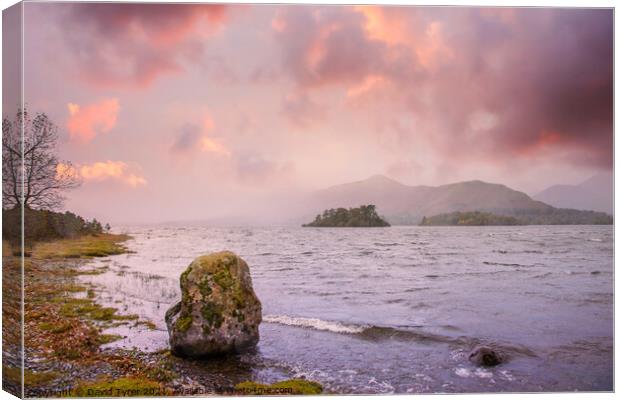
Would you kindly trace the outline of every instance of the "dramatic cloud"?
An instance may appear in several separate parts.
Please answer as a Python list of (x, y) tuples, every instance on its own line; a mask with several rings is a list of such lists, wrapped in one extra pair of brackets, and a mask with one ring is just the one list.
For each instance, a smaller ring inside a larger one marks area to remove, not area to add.
[[(25, 4), (25, 98), (33, 112), (44, 112), (66, 130), (69, 142), (61, 138), (58, 150), (60, 158), (79, 162), (72, 168), (87, 183), (70, 194), (66, 207), (90, 213), (100, 210), (119, 221), (195, 218), (249, 213), (274, 198), (385, 174), (409, 184), (435, 185), (473, 179), (497, 182), (533, 194), (554, 184), (576, 184), (613, 165), (613, 9), (353, 6), (84, 3), (29, 2)], [(18, 107), (8, 98), (8, 110)]]
[(64, 9), (65, 39), (78, 68), (79, 76), (94, 85), (106, 87), (144, 87), (149, 85), (159, 76), (182, 71), (184, 61), (195, 62), (199, 61), (205, 39), (214, 34), (226, 18), (227, 5), (185, 4), (148, 4), (98, 3), (74, 3), (55, 6)]
[(404, 108), (420, 121), (417, 130), (410, 134), (431, 136), (440, 152), (450, 157), (466, 155), (491, 159), (508, 154), (517, 157), (572, 155), (572, 162), (610, 168), (612, 159), (612, 47), (613, 19), (610, 10), (535, 9), (477, 9), (364, 6), (360, 7), (286, 8), (276, 14), (272, 22), (274, 35), (281, 46), (283, 68), (301, 89), (312, 90), (329, 85), (342, 88), (350, 99), (379, 91), (398, 109)]
[(142, 186), (147, 184), (146, 179), (135, 172), (132, 172), (130, 167), (125, 163), (121, 161), (106, 161), (104, 162), (97, 162), (90, 164), (78, 165), (74, 166), (60, 163), (57, 167), (57, 174), (61, 175), (71, 175), (82, 178), (85, 182), (92, 181), (105, 181), (109, 180), (121, 182), (132, 187)]
[(380, 74), (389, 69), (388, 61), (395, 63), (406, 61), (408, 55), (398, 49), (391, 50), (384, 42), (370, 38), (364, 28), (364, 16), (356, 12), (352, 8), (334, 7), (317, 8), (297, 7), (287, 7), (277, 14), (272, 23), (276, 38), (282, 46), (284, 67), (301, 87), (317, 87), (327, 84), (357, 84), (371, 74)]

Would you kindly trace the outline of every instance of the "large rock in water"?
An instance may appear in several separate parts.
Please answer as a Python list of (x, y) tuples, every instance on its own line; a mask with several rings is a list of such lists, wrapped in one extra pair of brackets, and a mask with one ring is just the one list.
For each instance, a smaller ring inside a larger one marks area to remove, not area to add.
[(255, 345), (259, 339), (258, 327), (262, 319), (261, 304), (254, 292), (248, 266), (245, 261), (231, 252), (225, 251), (196, 258), (181, 275), (180, 280), (182, 299), (167, 311), (165, 318), (169, 334), (169, 340), (172, 353), (179, 356), (195, 358), (200, 358), (219, 354), (239, 352)]

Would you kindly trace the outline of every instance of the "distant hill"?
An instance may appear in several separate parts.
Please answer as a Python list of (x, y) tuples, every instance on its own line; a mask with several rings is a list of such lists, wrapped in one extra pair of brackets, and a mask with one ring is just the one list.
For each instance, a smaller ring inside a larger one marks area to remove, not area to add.
[(613, 174), (609, 172), (607, 173), (600, 173), (577, 185), (553, 185), (532, 197), (537, 200), (547, 203), (555, 207), (599, 211), (613, 214)]
[(476, 211), (487, 212), (505, 216), (513, 216), (530, 223), (535, 220), (539, 221), (544, 217), (554, 221), (558, 215), (570, 215), (573, 220), (588, 221), (592, 215), (564, 211), (559, 213), (557, 209), (546, 203), (530, 198), (527, 194), (512, 189), (504, 185), (484, 182), (477, 180), (437, 186), (409, 186), (381, 175), (377, 175), (365, 180), (334, 186), (314, 193), (310, 202), (314, 210), (344, 207), (353, 207), (360, 204), (374, 204), (391, 224), (419, 224), (423, 217), (427, 217), (456, 212), (472, 212)]
[(408, 186), (381, 175), (377, 175), (365, 180), (331, 187), (315, 193), (313, 201), (318, 209), (341, 207), (350, 207), (360, 204), (375, 204), (388, 221), (394, 224), (418, 224), (424, 216), (430, 216), (458, 211), (482, 211), (493, 212), (504, 215), (511, 215), (516, 210), (536, 210), (540, 212), (551, 208), (551, 206), (532, 199), (524, 193), (513, 190), (503, 185), (476, 181), (461, 182), (434, 187), (430, 186)]

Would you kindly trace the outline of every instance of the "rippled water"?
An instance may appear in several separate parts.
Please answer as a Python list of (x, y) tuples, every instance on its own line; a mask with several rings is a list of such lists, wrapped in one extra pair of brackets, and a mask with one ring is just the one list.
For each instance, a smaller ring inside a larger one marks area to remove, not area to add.
[[(86, 278), (102, 285), (106, 302), (149, 318), (158, 325), (156, 331), (125, 327), (127, 339), (113, 344), (150, 350), (166, 347), (168, 338), (163, 317), (168, 307), (180, 298), (178, 276), (197, 255), (228, 249), (242, 256), (250, 266), (255, 290), (263, 305), (261, 338), (257, 353), (239, 358), (251, 366), (252, 378), (269, 381), (295, 375), (320, 381), (330, 390), (348, 393), (379, 393), (613, 390), (612, 348), (613, 266), (613, 226), (531, 226), (521, 227), (395, 227), (383, 229), (337, 228), (228, 228), (128, 227), (124, 230), (135, 238), (127, 243), (133, 253), (95, 261), (111, 268), (106, 274)], [(493, 345), (509, 358), (505, 364), (492, 368), (477, 368), (466, 357), (475, 344)]]

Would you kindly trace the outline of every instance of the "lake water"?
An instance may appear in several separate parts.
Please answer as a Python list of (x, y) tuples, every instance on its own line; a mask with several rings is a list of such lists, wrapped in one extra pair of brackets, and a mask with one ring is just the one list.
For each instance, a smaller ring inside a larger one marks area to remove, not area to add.
[[(244, 258), (250, 266), (254, 288), (263, 305), (263, 322), (260, 328), (261, 339), (256, 353), (237, 358), (244, 365), (245, 377), (269, 382), (297, 375), (322, 382), (329, 390), (346, 393), (379, 393), (613, 390), (613, 226), (445, 227), (337, 228), (190, 228), (170, 227), (127, 227), (119, 229), (134, 236), (126, 245), (135, 252), (93, 261), (111, 268), (106, 274), (84, 277), (104, 287), (102, 295), (106, 302), (130, 313), (136, 313), (155, 322), (158, 329), (121, 328), (127, 338), (111, 345), (153, 350), (167, 347), (168, 336), (163, 318), (168, 307), (180, 299), (179, 275), (197, 255), (229, 249)], [(491, 368), (479, 368), (469, 363), (467, 355), (476, 344), (490, 344), (509, 358), (504, 364)]]

